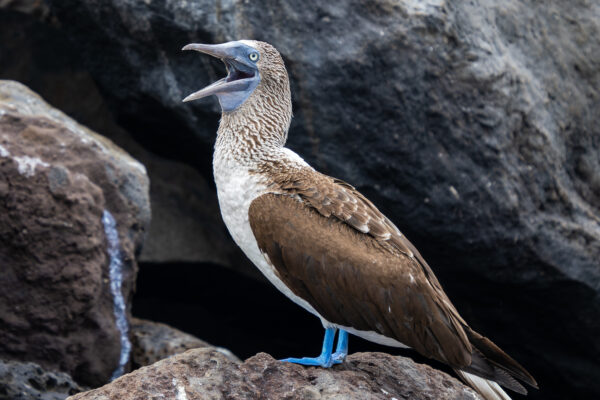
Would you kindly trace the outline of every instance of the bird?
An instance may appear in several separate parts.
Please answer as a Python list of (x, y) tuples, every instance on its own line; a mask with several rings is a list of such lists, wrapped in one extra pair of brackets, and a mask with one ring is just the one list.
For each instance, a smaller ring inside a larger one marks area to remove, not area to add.
[(285, 146), (292, 117), (292, 104), (289, 78), (282, 56), (271, 44), (254, 40), (238, 40), (219, 44), (188, 43), (183, 49), (201, 52), (219, 59), (225, 64), (227, 76), (183, 98), (187, 102), (215, 95), (219, 101), (221, 114), (213, 156), (213, 170), (222, 217), (233, 239), (245, 254), (275, 287), (294, 302), (320, 319), (325, 330), (321, 354), (315, 357), (288, 358), (281, 361), (327, 368), (343, 362), (348, 354), (348, 335), (352, 334), (373, 342), (394, 347), (410, 347), (425, 356), (442, 362), (453, 368), (461, 379), (487, 400), (510, 400), (501, 386), (522, 394), (528, 393), (521, 381), (537, 389), (536, 380), (520, 365), (490, 340), (469, 327), (451, 302), (428, 264), (416, 248), (378, 208), (349, 183), (316, 171), (300, 156)]

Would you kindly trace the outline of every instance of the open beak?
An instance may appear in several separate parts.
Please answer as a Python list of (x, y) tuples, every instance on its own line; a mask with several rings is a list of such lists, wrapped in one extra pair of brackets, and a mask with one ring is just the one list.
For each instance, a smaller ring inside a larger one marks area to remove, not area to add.
[(255, 69), (245, 63), (243, 58), (239, 55), (239, 49), (233, 41), (228, 43), (212, 45), (208, 44), (189, 44), (183, 47), (182, 50), (195, 50), (213, 56), (222, 60), (226, 65), (228, 73), (227, 77), (223, 78), (200, 90), (184, 98), (183, 102), (199, 99), (212, 95), (244, 91), (250, 88), (253, 79), (257, 73)]

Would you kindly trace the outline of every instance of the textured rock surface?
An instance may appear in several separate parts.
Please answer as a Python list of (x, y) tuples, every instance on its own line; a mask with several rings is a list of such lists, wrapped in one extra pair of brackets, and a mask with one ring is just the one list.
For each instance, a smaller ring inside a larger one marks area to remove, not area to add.
[(262, 352), (240, 364), (226, 358), (222, 353), (208, 349), (195, 349), (140, 369), (98, 389), (78, 394), (68, 399), (75, 400), (136, 399), (140, 398), (215, 399), (316, 399), (381, 400), (400, 399), (475, 400), (480, 399), (474, 392), (451, 377), (426, 365), (417, 364), (408, 358), (396, 357), (381, 353), (358, 353), (350, 356), (346, 363), (329, 369), (306, 367), (281, 362)]
[(120, 349), (120, 336), (116, 327), (109, 280), (105, 233), (101, 219), (104, 208), (110, 210), (117, 220), (124, 266), (123, 293), (127, 300), (132, 294), (136, 270), (135, 254), (141, 245), (150, 214), (148, 195), (148, 180), (143, 166), (107, 140), (95, 134), (53, 108), (24, 86), (12, 81), (0, 81), (0, 244), (0, 263), (2, 267), (0, 278), (0, 354), (3, 358), (34, 361), (49, 369), (68, 372), (79, 382), (92, 385), (106, 382), (118, 364)]
[(186, 333), (162, 323), (155, 322), (137, 318), (131, 318), (131, 325), (132, 347), (132, 367), (137, 368), (149, 365), (173, 355), (182, 353), (188, 350), (196, 348), (212, 348), (222, 353), (233, 361), (240, 361), (232, 353), (225, 349), (215, 347), (206, 342)]
[(28, 362), (8, 361), (0, 360), (0, 400), (29, 400), (33, 399), (48, 400), (63, 400), (70, 395), (86, 390), (86, 389), (80, 386), (66, 373), (47, 371), (35, 363)]

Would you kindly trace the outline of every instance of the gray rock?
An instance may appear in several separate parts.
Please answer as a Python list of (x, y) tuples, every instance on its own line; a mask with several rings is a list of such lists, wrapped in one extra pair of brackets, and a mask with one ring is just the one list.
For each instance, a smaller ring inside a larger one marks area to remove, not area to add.
[(45, 370), (37, 364), (30, 362), (6, 361), (0, 359), (0, 400), (29, 400), (33, 399), (46, 400), (63, 400), (69, 396), (87, 389), (78, 385), (68, 374), (61, 372), (57, 372)]
[(118, 365), (121, 348), (121, 337), (115, 323), (108, 267), (107, 241), (102, 220), (103, 210), (108, 209), (116, 218), (123, 266), (122, 293), (129, 301), (133, 291), (137, 267), (134, 254), (141, 246), (150, 215), (147, 178), (144, 167), (108, 140), (92, 132), (50, 106), (23, 85), (10, 81), (0, 81), (0, 234), (2, 269), (0, 276), (0, 354), (3, 358), (36, 362), (48, 369), (68, 372), (79, 382), (90, 385), (106, 383)]
[(211, 348), (220, 352), (233, 361), (240, 361), (229, 350), (215, 347), (206, 342), (195, 337), (165, 324), (132, 317), (131, 322), (132, 350), (132, 364), (133, 368), (137, 368), (149, 365), (171, 356), (182, 353), (188, 350), (196, 348)]
[(188, 351), (140, 369), (100, 388), (72, 396), (69, 400), (103, 400), (116, 399), (125, 400), (142, 398), (203, 399), (333, 399), (360, 400), (368, 399), (379, 400), (401, 399), (474, 400), (481, 399), (472, 390), (451, 377), (426, 365), (418, 364), (407, 358), (395, 357), (381, 353), (359, 353), (351, 355), (346, 363), (327, 369), (301, 366), (277, 361), (267, 354), (260, 353), (242, 363), (232, 361), (218, 351), (203, 348)]

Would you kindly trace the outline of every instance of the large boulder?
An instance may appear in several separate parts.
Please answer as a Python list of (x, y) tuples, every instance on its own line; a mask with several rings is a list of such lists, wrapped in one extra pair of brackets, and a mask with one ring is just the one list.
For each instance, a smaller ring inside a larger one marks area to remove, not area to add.
[[(127, 345), (126, 327), (119, 325), (127, 321), (137, 268), (135, 256), (140, 250), (150, 217), (148, 190), (149, 183), (144, 167), (111, 142), (77, 123), (49, 105), (23, 85), (10, 81), (0, 81), (0, 243), (0, 262), (2, 269), (0, 276), (0, 357), (8, 359), (33, 361), (48, 369), (68, 372), (79, 382), (90, 385), (105, 383), (123, 361), (123, 355)], [(106, 211), (114, 216), (117, 226), (112, 225)], [(117, 322), (116, 311), (120, 311), (122, 322)]]
[(160, 153), (190, 163), (210, 178), (209, 156), (218, 120), (218, 107), (213, 99), (182, 105), (180, 101), (186, 95), (225, 74), (219, 61), (192, 53), (180, 54), (180, 47), (189, 42), (220, 42), (248, 37), (270, 42), (281, 51), (291, 76), (295, 114), (288, 144), (316, 167), (355, 185), (381, 207), (421, 249), (465, 317), (528, 367), (541, 382), (540, 396), (561, 398), (579, 392), (583, 396), (600, 396), (599, 366), (600, 308), (600, 146), (598, 128), (600, 121), (600, 9), (592, 2), (461, 1), (377, 2), (346, 1), (331, 3), (313, 1), (219, 2), (68, 0), (53, 3), (53, 11), (107, 98), (118, 119), (140, 140)]
[(260, 353), (242, 363), (233, 361), (220, 352), (206, 348), (191, 350), (132, 372), (103, 387), (73, 396), (69, 400), (104, 400), (111, 399), (130, 400), (142, 398), (201, 399), (329, 399), (362, 400), (367, 399), (380, 400), (399, 399), (476, 400), (480, 399), (476, 393), (451, 377), (426, 365), (418, 364), (407, 358), (395, 357), (381, 353), (358, 353), (350, 356), (347, 362), (329, 369), (303, 366), (281, 362), (264, 353)]

